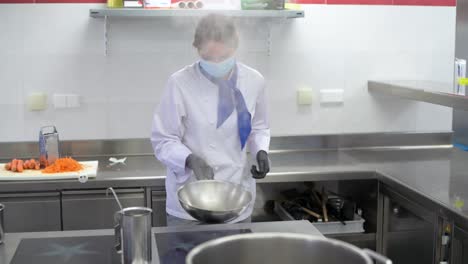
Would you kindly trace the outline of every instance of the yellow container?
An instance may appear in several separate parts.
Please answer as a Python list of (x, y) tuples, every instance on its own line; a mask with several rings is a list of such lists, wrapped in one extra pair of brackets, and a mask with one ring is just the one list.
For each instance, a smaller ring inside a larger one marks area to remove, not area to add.
[(122, 8), (124, 7), (123, 0), (107, 0), (107, 6), (110, 8)]

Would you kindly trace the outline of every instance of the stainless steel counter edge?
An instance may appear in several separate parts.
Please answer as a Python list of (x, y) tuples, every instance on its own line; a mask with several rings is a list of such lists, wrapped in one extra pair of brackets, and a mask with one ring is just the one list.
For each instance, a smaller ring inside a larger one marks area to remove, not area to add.
[[(137, 177), (126, 177), (110, 178), (95, 180), (92, 179), (85, 183), (81, 183), (77, 180), (23, 181), (4, 181), (0, 182), (0, 193), (16, 192), (49, 191), (76, 189), (89, 189), (113, 187), (119, 188), (146, 187), (164, 187), (166, 176), (139, 176)], [(298, 172), (277, 172), (271, 173), (265, 178), (257, 181), (258, 183), (281, 182), (321, 181), (328, 180), (342, 180), (365, 179), (375, 178), (375, 170), (357, 169), (351, 169), (347, 170), (322, 170)]]
[[(340, 149), (379, 149), (409, 147), (421, 148), (422, 147), (434, 147), (451, 145), (452, 141), (452, 131), (439, 131), (425, 132), (411, 131), (413, 132), (376, 133), (315, 135), (295, 136), (280, 136), (272, 137), (269, 150), (273, 153), (301, 151)], [(93, 156), (98, 157), (109, 157), (113, 155), (128, 156), (154, 155), (150, 139), (146, 138), (136, 138), (134, 139), (81, 140), (66, 140), (60, 142), (60, 148), (62, 156), (83, 157)], [(0, 142), (0, 159), (23, 158), (30, 158), (38, 155), (38, 142)]]
[[(465, 212), (454, 210), (447, 202), (439, 201), (429, 193), (421, 192), (407, 184), (398, 180), (398, 175), (393, 175), (379, 169), (373, 165), (356, 162), (347, 166), (345, 161), (344, 164), (328, 166), (324, 163), (323, 165), (312, 167), (308, 167), (301, 171), (289, 171), (288, 167), (281, 168), (285, 171), (274, 171), (268, 175), (265, 179), (258, 180), (258, 183), (293, 182), (316, 181), (352, 180), (367, 179), (377, 179), (393, 188), (402, 192), (419, 203), (433, 210), (443, 216), (452, 217), (463, 226), (468, 227), (468, 217)], [(0, 193), (36, 192), (57, 191), (83, 189), (102, 189), (112, 186), (118, 188), (130, 188), (147, 187), (160, 190), (164, 189), (165, 183), (165, 176), (159, 175), (146, 175), (148, 176), (125, 177), (105, 177), (90, 180), (85, 183), (81, 183), (76, 180), (46, 181), (8, 182), (0, 182)]]
[(446, 92), (440, 92), (443, 91), (450, 91), (453, 86), (449, 83), (443, 83), (428, 81), (384, 81), (380, 82), (376, 81), (368, 81), (368, 91), (394, 96), (399, 98), (431, 103), (463, 110), (468, 110), (468, 97), (460, 95), (453, 94)]
[(403, 194), (408, 198), (423, 206), (429, 210), (435, 213), (440, 217), (447, 219), (452, 219), (453, 223), (461, 228), (468, 229), (468, 216), (463, 214), (463, 212), (455, 210), (454, 208), (447, 207), (443, 202), (436, 199), (414, 188), (409, 185), (404, 183), (388, 174), (382, 172), (376, 171), (375, 178), (398, 192)]

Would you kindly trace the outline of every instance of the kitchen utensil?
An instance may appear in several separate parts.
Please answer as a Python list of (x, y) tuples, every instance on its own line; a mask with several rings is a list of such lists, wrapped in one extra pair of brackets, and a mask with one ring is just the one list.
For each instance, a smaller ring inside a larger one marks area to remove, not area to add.
[[(332, 221), (326, 222), (321, 221), (313, 222), (314, 227), (320, 231), (324, 235), (338, 234), (361, 233), (365, 233), (364, 226), (365, 221), (363, 218), (356, 214), (353, 221), (346, 221), (346, 225), (336, 221)], [(303, 220), (306, 215), (303, 211), (297, 213), (296, 209), (292, 209), (286, 204), (275, 200), (274, 210), (274, 214), (278, 216), (282, 221), (286, 221)], [(310, 221), (311, 217), (305, 218)]]
[(329, 196), (327, 201), (327, 205), (330, 209), (330, 214), (334, 215), (336, 219), (337, 219), (344, 225), (346, 225), (345, 220), (342, 214), (342, 210), (344, 206), (345, 200), (345, 199), (339, 196), (333, 194)]
[(288, 207), (290, 211), (299, 211), (296, 209), (299, 209), (307, 214), (312, 216), (317, 219), (322, 219), (322, 216), (314, 211), (303, 206), (301, 204), (294, 201), (285, 200), (283, 201), (279, 201), (279, 202)]
[(180, 203), (187, 213), (196, 219), (202, 222), (210, 222), (214, 223), (227, 222), (236, 218), (244, 212), (248, 207), (252, 200), (252, 194), (241, 185), (217, 180), (199, 180), (201, 181), (190, 182), (179, 188), (177, 192)]
[(151, 222), (152, 209), (144, 207), (129, 207), (116, 212), (114, 219), (116, 224), (114, 228), (116, 243), (115, 247), (117, 251), (122, 253), (121, 260), (121, 264), (151, 264), (152, 257)]
[(114, 189), (111, 187), (110, 187), (106, 189), (106, 196), (107, 196), (109, 191), (111, 191), (121, 211), (122, 209), (123, 211), (123, 208), (118, 198), (117, 194), (116, 194)]
[(4, 243), (4, 214), (5, 206), (2, 204), (0, 204), (0, 245)]
[(387, 258), (367, 249), (362, 250), (346, 242), (314, 236), (292, 233), (253, 233), (228, 236), (209, 241), (199, 245), (190, 251), (186, 259), (186, 264), (210, 264), (214, 263), (233, 264), (256, 264), (260, 263), (277, 264), (291, 263), (298, 264), (308, 264), (312, 263), (329, 264), (373, 264), (375, 259), (376, 263), (390, 264), (393, 262)]
[(326, 206), (328, 200), (328, 196), (326, 191), (323, 187), (322, 189), (321, 198), (322, 202), (322, 204), (323, 216), (324, 222), (328, 222), (328, 212)]
[(321, 219), (322, 217), (322, 216), (316, 213), (309, 209), (302, 207), (300, 207), (303, 211), (314, 217), (318, 219)]
[(39, 134), (39, 149), (40, 155), (39, 160), (43, 168), (54, 163), (56, 159), (60, 158), (60, 146), (59, 135), (55, 126), (45, 126), (41, 128)]

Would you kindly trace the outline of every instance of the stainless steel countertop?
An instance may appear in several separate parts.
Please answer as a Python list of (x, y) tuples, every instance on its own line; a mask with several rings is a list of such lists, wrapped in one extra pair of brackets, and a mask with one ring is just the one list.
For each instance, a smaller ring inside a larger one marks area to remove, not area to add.
[[(458, 208), (454, 205), (456, 200), (461, 201), (468, 201), (468, 153), (457, 149), (409, 149), (394, 150), (339, 150), (305, 151), (274, 153), (269, 156), (272, 162), (272, 172), (260, 182), (309, 181), (360, 179), (379, 179), (385, 183), (402, 185), (451, 210), (468, 221), (468, 208)], [(115, 187), (135, 187), (148, 186), (164, 189), (165, 167), (152, 156), (129, 156), (125, 165), (116, 165), (109, 168), (107, 158), (98, 158), (100, 163), (97, 178), (82, 184), (75, 180), (49, 181), (6, 182), (0, 182), (0, 192), (40, 191), (55, 190)], [(81, 160), (93, 160), (93, 157), (88, 157)]]
[[(182, 232), (185, 231), (206, 231), (219, 230), (242, 229), (250, 229), (254, 232), (286, 232), (323, 236), (309, 221), (285, 221), (283, 222), (244, 223), (232, 224), (204, 225), (195, 226), (173, 227), (160, 227), (152, 228), (152, 233)], [(100, 236), (113, 235), (115, 231), (107, 229), (108, 230), (91, 230), (69, 231), (45, 232), (15, 233), (7, 233), (5, 237), (5, 243), (0, 246), (0, 263), (9, 263), (13, 257), (17, 248), (22, 238), (35, 238), (58, 237), (70, 237), (93, 236)], [(159, 263), (159, 258), (157, 250), (157, 246), (154, 235), (152, 235), (152, 253), (153, 259), (152, 263), (157, 264)]]

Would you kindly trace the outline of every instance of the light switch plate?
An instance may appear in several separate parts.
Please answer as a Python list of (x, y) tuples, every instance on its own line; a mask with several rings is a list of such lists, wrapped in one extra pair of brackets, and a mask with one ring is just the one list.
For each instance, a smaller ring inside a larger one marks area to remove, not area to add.
[(69, 94), (71, 95), (67, 95), (67, 107), (70, 108), (77, 108), (81, 106), (80, 100), (80, 96), (75, 94)]
[(58, 109), (67, 108), (67, 96), (64, 94), (54, 94), (53, 97), (53, 104), (55, 109)]
[(27, 97), (27, 107), (29, 111), (41, 111), (47, 109), (47, 97), (46, 93), (40, 92), (32, 92), (34, 93), (30, 93)]
[(335, 104), (344, 102), (344, 90), (342, 89), (327, 89), (325, 90), (320, 90), (320, 102), (323, 103), (333, 103)]
[(297, 90), (297, 104), (300, 105), (311, 105), (313, 101), (313, 93), (312, 89), (306, 88), (302, 88)]

